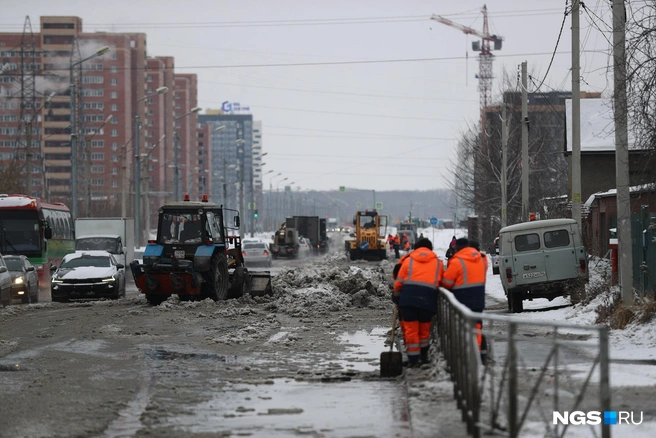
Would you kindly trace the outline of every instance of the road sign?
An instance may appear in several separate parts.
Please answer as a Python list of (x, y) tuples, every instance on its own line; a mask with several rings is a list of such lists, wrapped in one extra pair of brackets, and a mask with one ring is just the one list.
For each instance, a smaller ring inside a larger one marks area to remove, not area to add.
[(381, 202), (376, 202), (375, 205), (375, 209), (378, 210), (382, 210), (383, 208), (383, 203)]
[(339, 192), (344, 192), (346, 191), (346, 187), (344, 186), (339, 186)]
[(433, 217), (431, 217), (430, 221), (431, 225), (437, 225), (438, 221), (437, 218)]

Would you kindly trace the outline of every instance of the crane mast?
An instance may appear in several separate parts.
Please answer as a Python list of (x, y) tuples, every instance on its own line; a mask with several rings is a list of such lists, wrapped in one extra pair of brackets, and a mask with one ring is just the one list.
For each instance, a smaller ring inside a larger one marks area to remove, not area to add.
[[(492, 93), (493, 71), (493, 58), (492, 49), (497, 50), (501, 49), (503, 38), (496, 35), (490, 35), (489, 29), (487, 8), (485, 4), (482, 9), (483, 17), (483, 30), (479, 31), (470, 27), (464, 26), (438, 15), (433, 15), (431, 19), (459, 30), (466, 34), (479, 37), (482, 41), (476, 41), (471, 44), (474, 51), (480, 51), (479, 58), (479, 72), (477, 76), (479, 80), (478, 88), (480, 95), (481, 122), (483, 122), (484, 109), (491, 103)], [(483, 129), (483, 123), (480, 128)]]

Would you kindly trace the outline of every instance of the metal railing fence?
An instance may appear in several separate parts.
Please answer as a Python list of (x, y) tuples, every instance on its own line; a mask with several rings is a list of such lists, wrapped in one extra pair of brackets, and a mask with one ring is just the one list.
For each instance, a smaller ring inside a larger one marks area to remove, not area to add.
[[(436, 321), (433, 327), (433, 342), (443, 354), (454, 385), (454, 395), (470, 436), (478, 438), (482, 433), (519, 438), (522, 432), (540, 432), (545, 436), (564, 437), (571, 424), (555, 424), (554, 412), (593, 411), (610, 411), (608, 328), (600, 326), (585, 326), (546, 321), (537, 321), (519, 317), (472, 312), (458, 301), (450, 291), (440, 288)], [(482, 332), (487, 342), (487, 356), (485, 365), (478, 348), (476, 323), (482, 321)], [(610, 427), (603, 424), (590, 427), (594, 436), (610, 438)]]

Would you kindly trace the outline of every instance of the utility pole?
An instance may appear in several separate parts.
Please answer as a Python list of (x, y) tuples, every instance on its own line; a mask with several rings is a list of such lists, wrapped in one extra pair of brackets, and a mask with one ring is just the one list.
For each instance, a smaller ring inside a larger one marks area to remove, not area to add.
[(525, 61), (521, 63), (522, 96), (522, 129), (521, 133), (522, 149), (522, 221), (528, 221), (529, 215), (529, 176), (530, 172), (529, 163), (528, 136), (528, 107), (527, 84), (527, 62)]
[(32, 149), (32, 122), (27, 122), (26, 125), (26, 191), (28, 196), (32, 196)]
[(136, 110), (135, 121), (135, 137), (134, 141), (135, 175), (134, 186), (135, 190), (134, 203), (135, 233), (136, 247), (141, 247), (142, 238), (141, 223), (141, 171), (140, 148), (140, 127), (138, 103), (135, 106)]
[(126, 162), (127, 152), (127, 143), (123, 145), (122, 152), (122, 163), (121, 186), (121, 217), (127, 217), (127, 192), (128, 178)]
[(501, 229), (507, 225), (507, 154), (508, 134), (507, 113), (505, 101), (502, 104), (502, 113), (501, 117), (502, 127), (502, 147), (501, 192)]
[(580, 26), (579, 14), (580, 0), (572, 0), (572, 148), (571, 171), (572, 193), (571, 205), (572, 218), (575, 219), (580, 229), (582, 220), (581, 213), (581, 164), (580, 121)]
[(626, 21), (624, 0), (614, 0), (612, 9), (613, 15), (614, 79), (614, 122), (615, 126), (616, 164), (617, 216), (619, 263), (619, 281), (623, 303), (626, 307), (634, 304), (633, 290), (633, 274), (630, 191), (628, 138), (627, 129), (626, 65), (625, 42), (625, 31)]
[(71, 151), (70, 155), (71, 159), (71, 185), (72, 197), (71, 214), (73, 222), (77, 219), (78, 215), (77, 181), (77, 119), (76, 108), (77, 104), (76, 99), (76, 88), (73, 67), (75, 66), (71, 62), (70, 69), (70, 109), (71, 131), (71, 139), (70, 143)]

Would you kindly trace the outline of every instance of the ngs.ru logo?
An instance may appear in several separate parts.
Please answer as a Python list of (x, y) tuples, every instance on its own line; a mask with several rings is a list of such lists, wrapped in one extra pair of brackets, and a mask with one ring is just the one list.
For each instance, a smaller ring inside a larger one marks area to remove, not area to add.
[(575, 425), (597, 425), (601, 424), (602, 420), (604, 425), (628, 424), (638, 425), (643, 422), (643, 411), (639, 413), (639, 421), (637, 421), (637, 413), (626, 411), (604, 411), (603, 413), (599, 411), (591, 411), (587, 412), (577, 411), (568, 412), (568, 411), (561, 412), (553, 411), (553, 425), (561, 424), (566, 425), (570, 424)]

